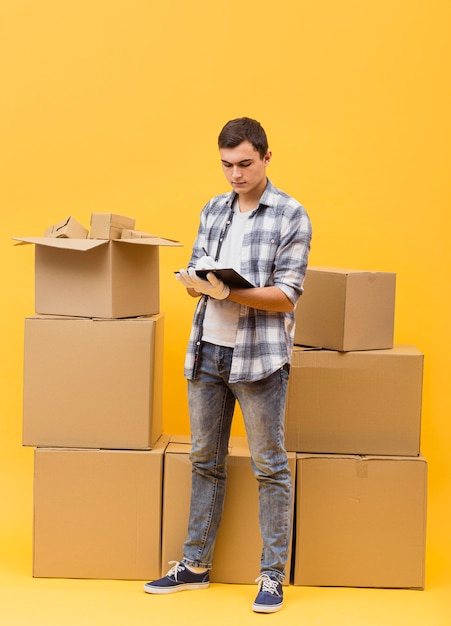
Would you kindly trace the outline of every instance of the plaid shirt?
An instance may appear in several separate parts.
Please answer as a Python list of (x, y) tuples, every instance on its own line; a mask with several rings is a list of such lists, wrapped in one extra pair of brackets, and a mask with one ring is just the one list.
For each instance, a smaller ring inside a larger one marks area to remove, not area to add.
[[(252, 211), (249, 217), (243, 241), (240, 264), (240, 273), (256, 287), (261, 287), (274, 285), (281, 289), (295, 306), (303, 290), (303, 283), (306, 271), (311, 237), (311, 223), (305, 210), (296, 200), (274, 187), (269, 180), (258, 207)], [(294, 313), (270, 312), (241, 305), (229, 382), (254, 381), (265, 378), (291, 361), (295, 324)], [(212, 256), (218, 260), (221, 246), (233, 217), (234, 191), (214, 197), (206, 205), (201, 212), (199, 228), (188, 267), (194, 266), (197, 260), (205, 254), (203, 248)], [(203, 296), (198, 303), (194, 316), (185, 362), (185, 378), (195, 379), (198, 354), (201, 343), (203, 319), (208, 296)]]

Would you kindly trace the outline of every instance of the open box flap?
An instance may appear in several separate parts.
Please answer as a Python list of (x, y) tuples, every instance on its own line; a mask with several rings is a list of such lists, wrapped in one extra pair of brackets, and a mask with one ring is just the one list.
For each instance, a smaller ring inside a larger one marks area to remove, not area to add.
[(172, 240), (156, 237), (137, 239), (120, 239), (116, 240), (96, 239), (57, 238), (43, 237), (13, 237), (13, 240), (18, 241), (16, 245), (27, 244), (43, 245), (49, 247), (64, 249), (79, 251), (85, 251), (93, 249), (100, 246), (105, 245), (112, 241), (116, 244), (123, 245), (141, 245), (164, 246), (181, 246), (181, 244)]

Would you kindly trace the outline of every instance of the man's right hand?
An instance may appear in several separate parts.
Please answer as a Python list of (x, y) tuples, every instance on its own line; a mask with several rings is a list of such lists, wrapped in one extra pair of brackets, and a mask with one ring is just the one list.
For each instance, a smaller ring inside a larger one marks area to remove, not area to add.
[(197, 276), (195, 268), (190, 268), (189, 271), (182, 269), (175, 275), (177, 280), (188, 289), (192, 289), (201, 294), (207, 295), (216, 299), (221, 300), (226, 299), (230, 293), (230, 288), (226, 285), (220, 279), (215, 276), (213, 272), (208, 273), (205, 280)]

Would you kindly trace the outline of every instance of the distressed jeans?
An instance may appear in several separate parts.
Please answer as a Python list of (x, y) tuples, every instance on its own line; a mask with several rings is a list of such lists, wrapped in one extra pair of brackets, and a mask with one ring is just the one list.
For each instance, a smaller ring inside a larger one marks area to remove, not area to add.
[(211, 568), (216, 537), (222, 516), (226, 482), (226, 461), (233, 414), (236, 400), (240, 405), (244, 420), (251, 457), (252, 469), (258, 482), (259, 502), (259, 519), (262, 541), (260, 572), (269, 574), (283, 582), (291, 534), (292, 514), (292, 489), (291, 474), (284, 445), (284, 416), (289, 367), (282, 368), (265, 379), (254, 382), (228, 383), (233, 349), (203, 342), (197, 379), (188, 381), (188, 398), (190, 414), (192, 443), (191, 459), (192, 467), (192, 488), (188, 535), (184, 545), (184, 562), (191, 566)]

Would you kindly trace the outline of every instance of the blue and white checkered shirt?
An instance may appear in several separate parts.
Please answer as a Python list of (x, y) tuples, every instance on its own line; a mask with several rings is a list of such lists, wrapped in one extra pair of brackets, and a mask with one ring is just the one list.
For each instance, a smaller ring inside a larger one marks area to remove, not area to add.
[[(241, 252), (240, 273), (256, 287), (276, 286), (282, 290), (295, 306), (302, 293), (312, 233), (310, 220), (304, 208), (295, 200), (275, 187), (269, 181), (256, 209), (250, 214)], [(229, 382), (256, 381), (265, 378), (291, 361), (295, 324), (294, 313), (270, 312), (241, 305)], [(234, 191), (214, 197), (201, 211), (199, 228), (188, 267), (193, 267), (198, 259), (205, 255), (204, 248), (213, 257), (218, 258), (221, 245), (233, 217), (233, 203), (236, 195)], [(185, 362), (185, 378), (195, 379), (198, 353), (202, 335), (202, 324), (207, 297), (203, 296), (200, 300), (195, 311)]]

